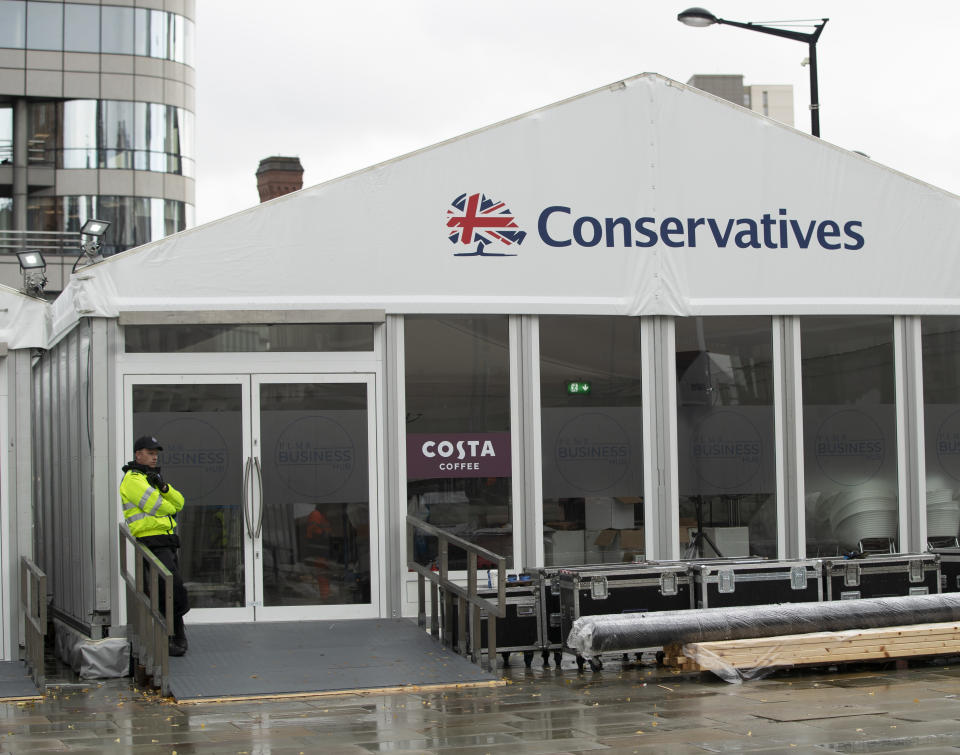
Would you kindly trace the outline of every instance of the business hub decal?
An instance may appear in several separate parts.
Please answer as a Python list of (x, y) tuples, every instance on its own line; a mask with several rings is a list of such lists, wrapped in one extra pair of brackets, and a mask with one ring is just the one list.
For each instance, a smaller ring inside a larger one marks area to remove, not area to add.
[[(712, 244), (719, 248), (801, 250), (815, 248), (832, 251), (858, 251), (864, 247), (863, 223), (859, 220), (801, 219), (792, 217), (786, 208), (779, 208), (776, 213), (766, 212), (758, 217), (735, 218), (626, 216), (597, 217), (578, 213), (567, 205), (551, 205), (540, 211), (537, 222), (537, 233), (544, 244), (551, 247), (595, 247), (648, 248), (659, 244), (672, 248), (695, 248), (699, 245)], [(477, 246), (472, 252), (455, 252), (456, 256), (516, 256), (515, 247), (520, 245), (527, 235), (504, 202), (492, 200), (482, 193), (455, 197), (447, 214), (448, 239), (456, 245)], [(485, 251), (496, 242), (511, 249), (507, 251)]]

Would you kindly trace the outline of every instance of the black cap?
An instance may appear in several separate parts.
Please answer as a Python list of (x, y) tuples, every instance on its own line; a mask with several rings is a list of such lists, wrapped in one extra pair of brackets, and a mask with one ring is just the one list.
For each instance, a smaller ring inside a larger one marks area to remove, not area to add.
[(148, 436), (142, 436), (135, 441), (134, 446), (134, 453), (142, 449), (148, 449), (162, 451), (163, 449), (156, 437)]

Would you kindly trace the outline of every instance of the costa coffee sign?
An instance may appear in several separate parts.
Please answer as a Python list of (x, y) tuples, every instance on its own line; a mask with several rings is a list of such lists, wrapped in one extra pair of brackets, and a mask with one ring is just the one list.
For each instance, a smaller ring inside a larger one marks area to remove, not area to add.
[(511, 475), (510, 432), (488, 433), (435, 434), (428, 433), (407, 435), (407, 474), (410, 479), (473, 477), (507, 477)]

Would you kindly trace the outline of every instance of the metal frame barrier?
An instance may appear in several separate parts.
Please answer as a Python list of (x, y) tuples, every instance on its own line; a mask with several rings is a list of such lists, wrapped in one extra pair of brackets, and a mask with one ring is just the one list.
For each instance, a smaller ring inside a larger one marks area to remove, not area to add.
[[(408, 568), (418, 574), (418, 626), (426, 628), (426, 580), (431, 581), (431, 597), (430, 634), (452, 648), (453, 626), (453, 599), (458, 601), (457, 621), (458, 625), (456, 652), (469, 656), (474, 663), (480, 663), (487, 670), (496, 670), (496, 619), (506, 617), (505, 583), (506, 579), (506, 558), (427, 523), (411, 515), (406, 515)], [(477, 589), (477, 560), (479, 556), (497, 565), (497, 602), (479, 596)], [(415, 531), (438, 539), (437, 571), (412, 560)], [(449, 548), (451, 544), (467, 553), (467, 584), (466, 589), (448, 577)], [(482, 664), (480, 643), (482, 610), (487, 610), (488, 630), (487, 662)], [(440, 633), (439, 595), (442, 591), (444, 603), (442, 638)], [(466, 623), (469, 618), (471, 632), (466, 633)]]
[[(140, 543), (130, 532), (125, 522), (119, 524), (120, 549), (120, 574), (126, 585), (127, 615), (130, 628), (131, 654), (164, 697), (169, 694), (169, 640), (173, 626), (173, 579), (171, 573), (148, 548)], [(159, 581), (162, 576), (165, 587), (165, 603), (162, 613), (159, 607)], [(134, 546), (134, 574), (129, 573), (127, 543)], [(145, 577), (149, 592), (145, 590)]]
[(36, 685), (42, 692), (45, 684), (45, 639), (47, 627), (46, 575), (29, 557), (21, 556), (20, 581), (20, 602), (25, 624), (25, 646), (26, 662)]

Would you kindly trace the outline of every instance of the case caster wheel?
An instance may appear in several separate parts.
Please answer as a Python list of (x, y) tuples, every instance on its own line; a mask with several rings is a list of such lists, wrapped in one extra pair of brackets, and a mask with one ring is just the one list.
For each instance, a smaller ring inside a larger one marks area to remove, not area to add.
[(595, 672), (600, 671), (603, 667), (602, 660), (599, 658), (592, 658), (588, 660), (591, 670)]
[(555, 666), (559, 669), (561, 665), (562, 657), (562, 652), (554, 652), (554, 660)]
[(504, 668), (509, 667), (510, 663), (509, 659), (510, 659), (510, 652), (501, 652), (501, 656)]
[(579, 673), (583, 671), (585, 663), (585, 660), (579, 653), (576, 657), (576, 662)]
[(542, 663), (544, 668), (549, 668), (550, 651), (545, 650), (541, 652)]
[(525, 651), (523, 655), (524, 659), (524, 663), (526, 668), (531, 668), (533, 659), (533, 652), (529, 651)]
[(657, 665), (662, 667), (665, 656), (665, 652), (661, 650), (656, 652), (655, 656)]

